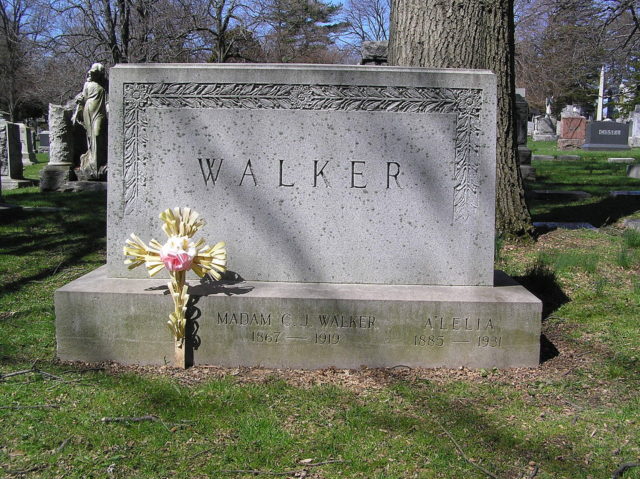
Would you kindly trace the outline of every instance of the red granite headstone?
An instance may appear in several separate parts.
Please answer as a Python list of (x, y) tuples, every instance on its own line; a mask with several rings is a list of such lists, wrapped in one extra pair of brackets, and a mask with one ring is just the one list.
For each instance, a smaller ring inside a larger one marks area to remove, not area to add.
[(561, 118), (560, 136), (558, 140), (558, 149), (564, 150), (567, 149), (573, 149), (580, 148), (585, 141), (586, 131), (586, 119), (583, 117), (565, 117)]
[(561, 131), (560, 138), (565, 139), (579, 139), (584, 140), (586, 135), (586, 119), (583, 117), (567, 117), (561, 119)]

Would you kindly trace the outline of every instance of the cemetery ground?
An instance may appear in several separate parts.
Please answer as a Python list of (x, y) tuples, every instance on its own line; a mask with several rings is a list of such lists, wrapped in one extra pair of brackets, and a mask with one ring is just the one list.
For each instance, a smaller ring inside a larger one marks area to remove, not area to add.
[[(587, 221), (599, 229), (541, 231), (533, 241), (498, 240), (496, 266), (514, 276), (544, 301), (542, 361), (539, 368), (506, 370), (417, 370), (408, 368), (304, 371), (282, 371), (246, 368), (228, 369), (202, 366), (183, 371), (165, 367), (127, 367), (114, 364), (61, 363), (55, 359), (54, 290), (105, 263), (105, 195), (98, 193), (40, 193), (36, 187), (4, 192), (5, 202), (38, 208), (3, 214), (0, 224), (0, 477), (222, 478), (279, 477), (336, 478), (640, 478), (640, 418), (640, 232), (622, 227), (623, 219), (640, 218), (640, 197), (608, 197), (611, 190), (640, 190), (640, 180), (625, 177), (625, 165), (607, 163), (599, 152), (585, 152), (582, 160), (534, 162), (538, 178), (528, 189), (587, 190), (593, 197), (576, 202), (531, 201), (534, 221)], [(35, 178), (41, 164), (26, 168), (26, 175)], [(640, 148), (624, 153), (640, 163)], [(164, 327), (165, 318), (158, 318), (158, 328)]]

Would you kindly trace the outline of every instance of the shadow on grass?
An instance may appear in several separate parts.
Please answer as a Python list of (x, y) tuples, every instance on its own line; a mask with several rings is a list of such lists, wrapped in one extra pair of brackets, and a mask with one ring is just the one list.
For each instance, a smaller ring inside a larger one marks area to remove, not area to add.
[[(545, 472), (551, 477), (578, 477), (575, 473), (585, 471), (584, 458), (573, 452), (570, 446), (563, 445), (563, 441), (553, 441), (560, 433), (540, 433), (538, 437), (533, 434), (517, 434), (523, 430), (513, 427), (504, 427), (504, 424), (491, 420), (486, 413), (485, 401), (469, 401), (466, 397), (458, 403), (447, 394), (435, 394), (427, 392), (428, 399), (423, 399), (425, 409), (430, 410), (434, 422), (439, 423), (438, 427), (429, 428), (427, 423), (420, 428), (424, 434), (437, 433), (453, 449), (452, 438), (471, 450), (474, 458), (478, 459), (477, 453), (481, 455), (483, 450), (493, 450), (496, 457), (509, 458), (504, 460), (500, 471), (495, 471), (490, 459), (477, 461), (485, 468), (495, 473), (499, 477), (534, 477), (524, 475), (527, 471), (518, 469), (518, 462), (524, 470), (529, 460), (544, 465)], [(471, 471), (478, 472), (469, 465)]]
[[(570, 301), (568, 297), (563, 291), (558, 281), (554, 272), (547, 265), (538, 260), (523, 276), (513, 278), (543, 302), (542, 318), (543, 322), (547, 318), (562, 305)], [(545, 335), (541, 335), (540, 343), (541, 347), (540, 352), (540, 361), (541, 363), (551, 359), (559, 355), (559, 351), (556, 347)]]
[[(65, 211), (14, 210), (0, 218), (0, 253), (17, 257), (33, 257), (27, 261), (26, 266), (14, 281), (1, 282), (4, 292), (16, 292), (29, 282), (42, 280), (65, 268), (83, 263), (86, 256), (104, 248), (106, 235), (106, 195), (102, 193), (63, 193), (43, 195), (39, 193), (27, 193), (13, 195), (6, 200), (21, 205), (52, 206), (65, 208)], [(47, 254), (37, 255), (39, 251)]]
[(533, 221), (540, 221), (573, 222), (586, 222), (598, 227), (604, 226), (614, 223), (621, 218), (640, 210), (640, 197), (636, 196), (630, 196), (628, 197), (606, 197), (597, 202), (566, 203), (558, 204), (555, 206), (553, 202), (549, 202), (543, 203), (539, 201), (532, 201), (530, 205), (532, 209), (545, 205), (547, 206), (548, 210), (542, 213), (534, 214)]
[(549, 340), (545, 334), (541, 334), (540, 341), (540, 356), (539, 361), (541, 364), (558, 356), (560, 352), (554, 344)]
[(542, 316), (544, 321), (548, 317), (561, 306), (569, 301), (569, 299), (562, 290), (554, 272), (545, 264), (538, 260), (523, 276), (517, 276), (513, 278), (524, 286), (528, 290), (541, 300), (543, 304)]

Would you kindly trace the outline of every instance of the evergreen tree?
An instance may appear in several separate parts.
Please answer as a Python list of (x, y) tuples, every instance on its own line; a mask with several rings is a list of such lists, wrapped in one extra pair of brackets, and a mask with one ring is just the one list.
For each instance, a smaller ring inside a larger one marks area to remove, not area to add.
[(261, 22), (264, 26), (264, 48), (267, 61), (288, 63), (295, 62), (301, 62), (314, 63), (325, 62), (332, 56), (335, 37), (346, 29), (347, 24), (336, 20), (341, 7), (321, 0), (268, 0), (263, 5), (261, 16)]

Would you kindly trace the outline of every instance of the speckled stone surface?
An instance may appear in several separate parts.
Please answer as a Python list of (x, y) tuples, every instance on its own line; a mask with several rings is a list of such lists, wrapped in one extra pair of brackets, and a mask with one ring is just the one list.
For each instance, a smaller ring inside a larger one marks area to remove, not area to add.
[[(203, 284), (193, 281), (189, 291), (193, 300), (186, 313), (195, 326), (194, 364), (213, 364), (221, 366), (253, 366), (314, 369), (334, 366), (340, 368), (409, 366), (414, 367), (536, 367), (539, 362), (541, 301), (501, 272), (497, 272), (494, 286), (359, 285), (353, 284), (252, 282)], [(115, 279), (106, 277), (106, 268), (102, 267), (58, 289), (55, 294), (57, 353), (61, 359), (94, 362), (111, 360), (137, 364), (163, 364), (172, 360), (174, 343), (164, 324), (172, 307), (165, 282), (158, 279)]]
[(157, 214), (169, 207), (188, 206), (197, 210), (208, 222), (201, 234), (210, 242), (227, 241), (230, 269), (248, 281), (457, 285), (492, 285), (493, 273), (495, 177), (495, 77), (491, 72), (382, 67), (287, 65), (130, 65), (114, 67), (110, 73), (108, 244), (108, 276), (145, 278), (143, 267), (129, 272), (123, 264), (122, 246), (132, 231), (144, 239), (165, 240)]

